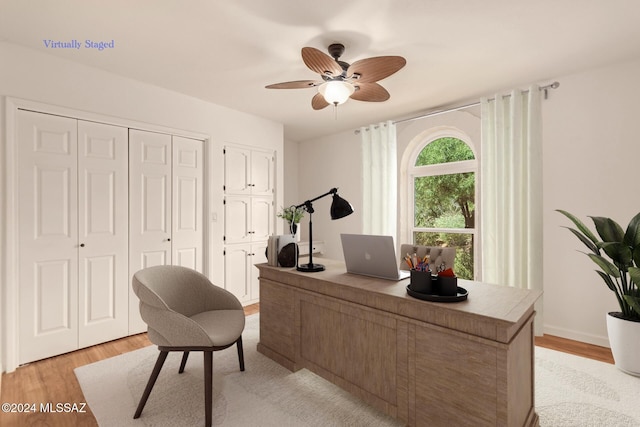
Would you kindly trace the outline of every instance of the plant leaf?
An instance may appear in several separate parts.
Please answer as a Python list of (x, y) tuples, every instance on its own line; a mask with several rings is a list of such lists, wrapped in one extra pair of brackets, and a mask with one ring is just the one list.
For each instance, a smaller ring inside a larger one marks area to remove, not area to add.
[(640, 212), (634, 217), (632, 218), (627, 228), (624, 238), (624, 242), (628, 245), (634, 249), (640, 247)]
[(585, 225), (585, 224), (572, 214), (566, 211), (558, 209), (556, 211), (562, 214), (572, 221), (577, 228), (589, 239), (596, 244), (599, 240)]
[(579, 232), (579, 231), (569, 227), (563, 227), (566, 228), (570, 231), (595, 254), (600, 254), (600, 251), (598, 247), (590, 240), (583, 234)]
[(640, 287), (640, 268), (636, 267), (630, 267), (628, 271), (629, 275), (631, 279), (636, 285), (636, 286)]
[[(636, 246), (633, 252), (633, 257), (634, 261), (637, 266), (640, 266), (640, 246)], [(639, 284), (640, 286), (640, 283), (638, 283)]]
[(613, 281), (610, 276), (606, 274), (601, 271), (596, 271), (601, 277), (610, 290), (617, 293), (617, 290)]
[(626, 271), (628, 267), (632, 265), (632, 253), (629, 247), (623, 243), (613, 242), (603, 242), (600, 246), (604, 251), (614, 262), (618, 267)]
[(617, 278), (621, 277), (620, 276), (619, 270), (609, 261), (605, 258), (599, 255), (591, 254), (586, 255), (593, 260), (597, 265), (601, 267), (604, 272), (610, 276)]
[(624, 239), (624, 232), (621, 227), (618, 223), (609, 218), (603, 217), (597, 217), (591, 216), (592, 219), (595, 225), (597, 231), (601, 238), (603, 242), (618, 242), (622, 243)]
[(640, 318), (640, 297), (636, 296), (628, 295), (624, 295), (624, 299), (629, 305), (633, 310), (635, 314), (634, 318)]

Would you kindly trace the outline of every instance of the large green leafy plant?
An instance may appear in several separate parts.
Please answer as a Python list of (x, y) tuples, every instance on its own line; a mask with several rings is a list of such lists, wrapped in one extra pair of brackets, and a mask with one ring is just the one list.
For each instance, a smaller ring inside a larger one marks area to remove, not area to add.
[(631, 220), (625, 232), (620, 225), (610, 218), (591, 216), (599, 238), (576, 217), (565, 210), (556, 210), (571, 220), (577, 229), (566, 227), (591, 251), (585, 254), (601, 269), (596, 271), (611, 291), (615, 292), (621, 311), (621, 317), (629, 320), (640, 321), (640, 292), (639, 288), (640, 280), (640, 231), (640, 212)]

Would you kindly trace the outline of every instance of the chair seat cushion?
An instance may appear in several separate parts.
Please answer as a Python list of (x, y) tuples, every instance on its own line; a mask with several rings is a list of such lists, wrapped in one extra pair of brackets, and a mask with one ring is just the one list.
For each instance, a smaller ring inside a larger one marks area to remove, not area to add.
[(245, 315), (243, 310), (215, 310), (200, 313), (190, 317), (194, 321), (200, 325), (205, 330), (212, 341), (214, 346), (225, 346), (234, 343), (242, 334), (245, 324)]

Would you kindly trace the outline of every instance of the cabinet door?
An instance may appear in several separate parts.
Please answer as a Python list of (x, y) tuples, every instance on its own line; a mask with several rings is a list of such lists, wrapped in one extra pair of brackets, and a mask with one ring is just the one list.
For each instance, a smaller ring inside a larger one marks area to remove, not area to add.
[(203, 141), (173, 136), (173, 141), (172, 207), (172, 254), (173, 264), (187, 267), (202, 272), (203, 268), (203, 156)]
[(249, 232), (253, 241), (264, 240), (268, 240), (269, 236), (273, 233), (273, 198), (255, 197), (251, 199), (251, 211), (250, 213), (251, 223)]
[(255, 266), (256, 264), (267, 263), (266, 248), (267, 250), (267, 242), (260, 242), (252, 245), (251, 249), (250, 284), (250, 294), (251, 300), (258, 300), (260, 296), (259, 291), (259, 270)]
[[(130, 174), (129, 189), (130, 211), (129, 229), (130, 237), (130, 256), (129, 269), (131, 278), (136, 271), (150, 266), (171, 264), (171, 163), (172, 155), (170, 135), (130, 129), (129, 134), (129, 160)], [(129, 334), (143, 332), (147, 327), (139, 315), (138, 300), (130, 287), (129, 308)]]
[(128, 264), (128, 159), (127, 129), (98, 123), (78, 121), (78, 229), (80, 246), (79, 251), (79, 348), (85, 347), (125, 336), (128, 331), (128, 299), (129, 295)]
[(224, 150), (224, 174), (225, 179), (224, 190), (226, 194), (251, 194), (250, 169), (250, 164), (251, 154), (250, 150), (242, 148), (227, 146)]
[(250, 297), (249, 281), (251, 253), (251, 245), (233, 245), (225, 248), (225, 289), (237, 297), (241, 302), (248, 301)]
[(18, 363), (23, 363), (78, 349), (78, 243), (77, 214), (78, 210), (77, 189), (77, 121), (72, 119), (25, 111), (17, 111), (17, 128), (19, 167), (19, 188), (18, 197), (19, 219), (19, 344)]
[(272, 151), (267, 152), (259, 151), (252, 151), (251, 156), (251, 168), (250, 181), (251, 191), (253, 195), (273, 195), (274, 191), (274, 155)]
[(224, 201), (225, 217), (225, 234), (224, 238), (225, 244), (230, 244), (250, 242), (251, 238), (250, 229), (251, 197), (231, 196), (227, 196)]

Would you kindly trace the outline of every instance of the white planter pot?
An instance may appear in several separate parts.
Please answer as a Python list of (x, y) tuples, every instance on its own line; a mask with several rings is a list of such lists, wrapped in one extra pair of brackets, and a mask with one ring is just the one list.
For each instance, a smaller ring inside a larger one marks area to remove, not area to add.
[(610, 346), (612, 351), (616, 367), (625, 373), (636, 376), (640, 376), (640, 322), (634, 322), (618, 318), (607, 313), (607, 328)]
[[(301, 227), (300, 223), (298, 223), (294, 225), (296, 226), (296, 230), (294, 234), (295, 236), (295, 240), (296, 242), (300, 242), (301, 231)], [(291, 227), (290, 223), (287, 222), (286, 224), (287, 226), (287, 230), (285, 230), (285, 233), (290, 233), (291, 231)]]

